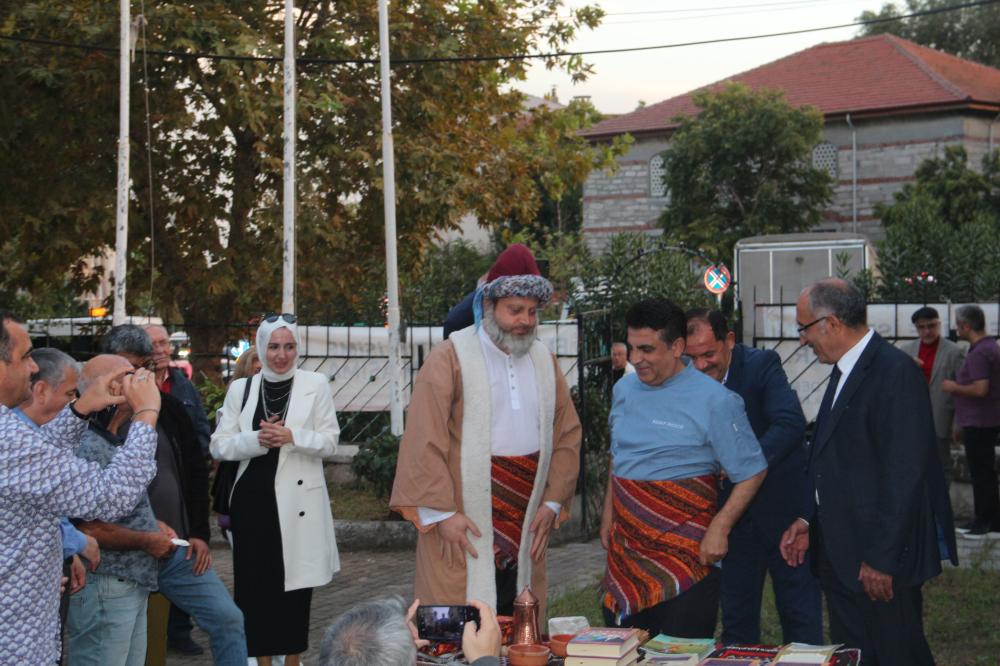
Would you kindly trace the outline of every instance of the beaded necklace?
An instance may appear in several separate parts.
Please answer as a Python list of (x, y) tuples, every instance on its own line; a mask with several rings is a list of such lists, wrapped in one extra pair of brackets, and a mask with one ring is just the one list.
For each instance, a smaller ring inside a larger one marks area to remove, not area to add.
[(271, 412), (268, 407), (268, 396), (266, 390), (266, 382), (262, 376), (260, 386), (260, 398), (265, 418), (266, 421), (271, 421), (273, 417), (277, 416), (279, 421), (284, 421), (289, 406), (290, 400), (286, 400), (290, 395), (294, 381), (294, 377), (286, 392), (277, 396), (270, 396), (271, 401), (274, 402), (285, 400), (284, 406), (280, 413)]

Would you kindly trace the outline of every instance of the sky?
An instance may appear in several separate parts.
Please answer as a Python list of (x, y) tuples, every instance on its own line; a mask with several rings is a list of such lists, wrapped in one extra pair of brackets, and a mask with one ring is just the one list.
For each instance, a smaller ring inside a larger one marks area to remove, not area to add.
[[(652, 104), (742, 72), (821, 43), (848, 40), (858, 35), (858, 27), (852, 27), (803, 34), (737, 42), (628, 53), (585, 56), (585, 61), (593, 64), (595, 72), (584, 83), (573, 84), (569, 76), (558, 70), (546, 70), (542, 63), (533, 64), (526, 80), (515, 86), (523, 92), (540, 96), (555, 88), (560, 101), (565, 102), (576, 96), (589, 96), (597, 108), (604, 113), (626, 113), (635, 109), (641, 101)], [(589, 0), (565, 0), (568, 8), (597, 3), (607, 14), (596, 30), (583, 30), (566, 49), (574, 51), (657, 45), (779, 32), (852, 23), (865, 10), (877, 11), (883, 5), (883, 0)]]

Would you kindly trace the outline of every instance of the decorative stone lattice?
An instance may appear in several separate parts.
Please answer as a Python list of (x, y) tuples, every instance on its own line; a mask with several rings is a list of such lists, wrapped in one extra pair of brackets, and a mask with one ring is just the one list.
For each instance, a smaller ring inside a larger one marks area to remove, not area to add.
[(649, 164), (650, 192), (650, 196), (654, 198), (669, 198), (669, 193), (665, 181), (666, 170), (664, 164), (664, 159), (662, 153), (651, 157)]
[(822, 142), (813, 149), (812, 156), (812, 163), (814, 168), (827, 171), (832, 179), (836, 181), (838, 177), (838, 152), (836, 147), (830, 142)]

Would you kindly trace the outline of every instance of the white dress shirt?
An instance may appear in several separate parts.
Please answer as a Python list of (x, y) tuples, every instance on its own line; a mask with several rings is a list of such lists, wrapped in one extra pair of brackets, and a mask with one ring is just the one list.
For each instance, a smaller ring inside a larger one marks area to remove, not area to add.
[(874, 335), (874, 329), (869, 328), (868, 332), (862, 339), (840, 357), (836, 364), (841, 373), (840, 379), (835, 392), (831, 407), (835, 404), (837, 399), (849, 376), (866, 347)]
[[(491, 396), (491, 453), (495, 456), (524, 456), (536, 453), (540, 450), (538, 391), (534, 366), (529, 354), (517, 357), (499, 349), (483, 328), (479, 328), (478, 334), (485, 360)], [(425, 507), (418, 507), (418, 515), (422, 525), (428, 525), (448, 518), (456, 512), (445, 512)], [(558, 516), (561, 506), (558, 502), (545, 502)]]
[[(866, 347), (874, 335), (874, 329), (869, 328), (867, 334), (857, 343), (844, 353), (836, 363), (836, 367), (840, 370), (841, 374), (831, 404), (831, 411), (837, 399), (849, 376)], [(815, 498), (817, 505), (820, 504), (820, 500), (817, 487), (815, 491)]]

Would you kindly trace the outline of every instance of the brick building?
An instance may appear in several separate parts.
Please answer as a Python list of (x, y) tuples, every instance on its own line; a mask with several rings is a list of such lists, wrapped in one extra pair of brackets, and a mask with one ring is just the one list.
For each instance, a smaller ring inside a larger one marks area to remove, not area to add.
[[(754, 89), (765, 88), (784, 90), (786, 101), (795, 106), (810, 105), (822, 111), (825, 119), (824, 139), (813, 151), (814, 165), (828, 169), (834, 180), (834, 195), (819, 230), (857, 231), (878, 239), (881, 227), (874, 209), (913, 179), (917, 165), (949, 145), (964, 145), (976, 168), (988, 150), (1000, 143), (1000, 71), (934, 50), (891, 35), (880, 35), (842, 42), (821, 44), (711, 85), (711, 89), (733, 80)], [(590, 248), (601, 250), (613, 234), (629, 231), (659, 232), (657, 219), (669, 200), (663, 184), (662, 152), (669, 149), (669, 137), (677, 126), (672, 118), (696, 113), (691, 92), (609, 119), (581, 133), (595, 143), (629, 132), (636, 140), (629, 152), (618, 160), (620, 167), (614, 175), (595, 170), (585, 183), (583, 232)]]

